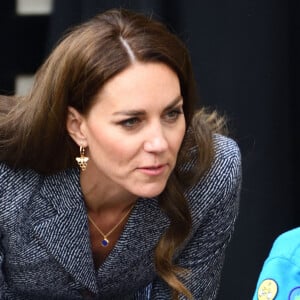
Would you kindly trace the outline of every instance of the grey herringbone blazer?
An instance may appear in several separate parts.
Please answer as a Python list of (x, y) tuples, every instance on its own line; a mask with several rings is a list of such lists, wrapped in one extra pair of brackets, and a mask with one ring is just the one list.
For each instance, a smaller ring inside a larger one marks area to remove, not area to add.
[[(98, 270), (94, 269), (89, 237), (87, 217), (79, 183), (79, 171), (73, 168), (51, 176), (42, 176), (31, 170), (13, 170), (2, 163), (0, 167), (0, 299), (24, 300), (33, 299), (171, 299), (170, 292), (167, 286), (156, 275), (153, 260), (153, 251), (161, 235), (168, 226), (168, 219), (159, 208), (157, 199), (139, 199), (130, 216), (125, 228), (113, 250)], [(224, 258), (224, 252), (232, 233), (238, 209), (238, 199), (241, 174), (239, 150), (235, 142), (217, 134), (214, 139), (216, 154), (213, 166), (206, 176), (192, 188), (186, 191), (192, 214), (193, 228), (191, 236), (176, 257), (176, 262), (191, 271), (185, 282), (195, 298), (204, 300), (215, 299), (219, 283), (221, 270)]]

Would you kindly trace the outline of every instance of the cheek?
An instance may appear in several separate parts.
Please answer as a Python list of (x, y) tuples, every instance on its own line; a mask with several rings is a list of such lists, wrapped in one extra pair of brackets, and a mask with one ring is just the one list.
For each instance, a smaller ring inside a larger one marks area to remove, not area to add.
[(186, 125), (185, 127), (185, 123), (186, 122), (182, 123), (177, 132), (177, 134), (174, 134), (173, 143), (173, 147), (177, 149), (177, 151), (178, 151), (182, 143), (185, 133)]
[(88, 141), (90, 154), (93, 159), (97, 161), (101, 161), (104, 163), (108, 163), (116, 165), (121, 165), (131, 160), (136, 154), (138, 150), (137, 149), (136, 144), (123, 137), (120, 137), (112, 132), (107, 130), (106, 132), (102, 132), (102, 131), (97, 134), (90, 135)]

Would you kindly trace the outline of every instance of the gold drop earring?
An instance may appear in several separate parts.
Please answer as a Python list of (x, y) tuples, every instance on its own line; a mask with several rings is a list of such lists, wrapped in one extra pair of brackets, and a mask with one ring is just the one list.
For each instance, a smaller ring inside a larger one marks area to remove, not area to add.
[(87, 163), (89, 159), (89, 157), (86, 157), (85, 154), (85, 148), (82, 146), (80, 146), (80, 157), (76, 157), (76, 160), (78, 164), (82, 171), (85, 171), (87, 166)]

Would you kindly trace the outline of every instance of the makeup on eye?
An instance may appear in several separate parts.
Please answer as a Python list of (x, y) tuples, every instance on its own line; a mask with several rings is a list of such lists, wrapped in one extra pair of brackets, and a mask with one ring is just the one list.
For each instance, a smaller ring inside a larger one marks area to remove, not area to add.
[[(128, 118), (115, 122), (119, 125), (128, 129), (130, 129), (134, 128), (146, 118), (147, 112), (144, 110), (126, 110), (122, 111), (114, 112), (113, 115), (119, 115), (128, 116)], [(173, 122), (177, 120), (179, 116), (179, 115), (183, 114), (183, 100), (181, 95), (177, 97), (163, 110), (162, 114), (162, 118), (169, 122)]]
[(117, 123), (123, 127), (130, 129), (134, 127), (142, 121), (137, 117), (134, 117), (130, 118), (123, 120)]
[[(131, 129), (135, 128), (146, 118), (145, 115), (146, 114), (138, 114), (141, 116), (137, 117), (133, 117), (127, 118), (123, 120), (117, 122), (117, 124), (127, 129)], [(180, 106), (175, 107), (164, 113), (162, 118), (169, 123), (171, 123), (176, 122), (176, 121), (183, 112), (182, 105), (178, 105)]]
[(165, 114), (165, 119), (170, 122), (176, 121), (181, 114), (183, 114), (182, 104), (181, 106), (180, 104), (180, 106), (173, 109), (172, 109)]

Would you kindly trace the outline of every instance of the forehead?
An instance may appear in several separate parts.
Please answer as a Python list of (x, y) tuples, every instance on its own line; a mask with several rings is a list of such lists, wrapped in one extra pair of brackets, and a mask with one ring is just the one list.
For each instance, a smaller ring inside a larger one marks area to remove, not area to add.
[(167, 103), (172, 101), (180, 96), (180, 86), (177, 74), (168, 66), (162, 63), (142, 63), (138, 62), (133, 64), (109, 80), (96, 95), (95, 105), (108, 106), (112, 109), (122, 106), (134, 106), (134, 107), (145, 104), (154, 104), (163, 106)]

